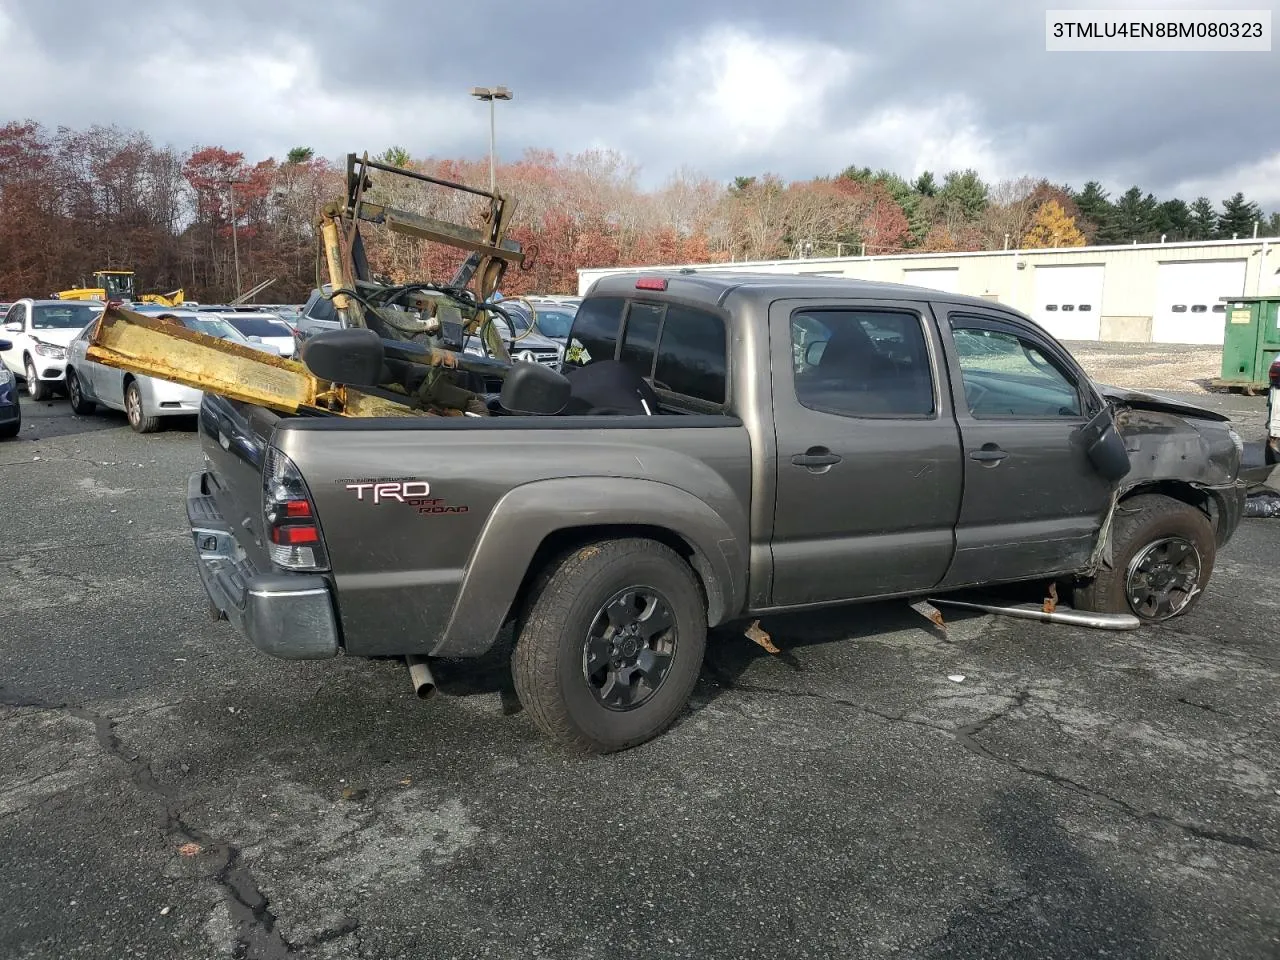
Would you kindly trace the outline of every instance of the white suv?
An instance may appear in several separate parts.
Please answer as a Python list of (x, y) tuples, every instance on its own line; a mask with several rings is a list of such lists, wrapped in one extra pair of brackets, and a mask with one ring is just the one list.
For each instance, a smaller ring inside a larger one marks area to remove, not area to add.
[(0, 352), (0, 361), (17, 376), (25, 380), (28, 394), (35, 400), (47, 399), (55, 391), (65, 391), (66, 350), (72, 339), (106, 307), (100, 301), (38, 300), (28, 298), (14, 302), (5, 315), (2, 330), (5, 338), (11, 342), (11, 349)]

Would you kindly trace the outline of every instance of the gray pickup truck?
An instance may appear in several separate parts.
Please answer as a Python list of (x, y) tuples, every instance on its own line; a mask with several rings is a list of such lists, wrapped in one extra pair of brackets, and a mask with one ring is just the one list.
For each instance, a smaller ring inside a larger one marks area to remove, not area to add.
[(350, 418), (320, 414), (287, 416), (206, 393), (200, 415), (207, 467), (189, 479), (188, 510), (200, 571), (215, 617), (229, 618), (259, 650), (280, 658), (399, 657), (428, 689), (432, 658), (476, 658), (491, 650), (505, 625), (514, 625), (513, 680), (522, 703), (543, 733), (576, 749), (605, 753), (639, 744), (661, 733), (683, 710), (699, 674), (709, 628), (772, 614), (892, 597), (924, 598), (970, 587), (1033, 581), (1062, 588), (1076, 610), (1131, 614), (1150, 624), (1191, 610), (1208, 584), (1216, 555), (1242, 520), (1241, 440), (1217, 412), (1094, 384), (1063, 347), (1024, 315), (996, 303), (927, 289), (830, 278), (683, 271), (602, 278), (578, 309), (562, 373), (523, 363), (576, 398), (594, 396), (580, 385), (608, 380), (619, 398), (538, 408), (498, 402), (489, 416)]

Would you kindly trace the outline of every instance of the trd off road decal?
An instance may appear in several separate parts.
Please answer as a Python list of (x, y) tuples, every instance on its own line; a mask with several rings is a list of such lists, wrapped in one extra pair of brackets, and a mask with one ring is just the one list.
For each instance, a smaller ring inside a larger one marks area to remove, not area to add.
[(402, 478), (365, 478), (337, 480), (348, 490), (354, 492), (358, 501), (380, 506), (389, 503), (399, 503), (414, 508), (418, 514), (427, 515), (455, 514), (466, 513), (470, 508), (466, 505), (450, 505), (443, 498), (430, 496), (431, 490), (429, 482), (424, 480), (406, 480)]

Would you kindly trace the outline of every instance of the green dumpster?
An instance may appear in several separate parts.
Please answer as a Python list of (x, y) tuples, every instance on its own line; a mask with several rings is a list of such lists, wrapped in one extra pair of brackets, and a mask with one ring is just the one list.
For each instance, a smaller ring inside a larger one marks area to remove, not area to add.
[(1271, 363), (1280, 353), (1280, 295), (1222, 298), (1225, 305), (1225, 325), (1222, 357), (1221, 376), (1216, 385), (1227, 387), (1242, 388), (1249, 392), (1265, 390), (1269, 386), (1268, 373)]

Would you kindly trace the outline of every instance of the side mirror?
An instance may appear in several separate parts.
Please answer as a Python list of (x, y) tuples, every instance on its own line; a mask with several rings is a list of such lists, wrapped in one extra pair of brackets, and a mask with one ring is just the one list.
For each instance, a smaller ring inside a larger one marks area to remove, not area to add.
[(564, 410), (570, 400), (571, 384), (566, 377), (544, 365), (534, 362), (517, 362), (512, 365), (505, 378), (500, 393), (499, 403), (504, 410), (511, 413), (531, 415), (554, 416)]
[(354, 327), (316, 333), (305, 340), (301, 347), (301, 361), (315, 376), (332, 382), (362, 387), (376, 386), (382, 381), (385, 358), (383, 342), (376, 332), (365, 328)]
[(1107, 481), (1117, 482), (1131, 471), (1131, 462), (1123, 439), (1115, 425), (1113, 408), (1108, 404), (1082, 428), (1082, 438), (1088, 458), (1099, 474)]
[(808, 344), (805, 350), (805, 363), (810, 366), (817, 366), (820, 362), (824, 351), (828, 341), (822, 340), (817, 340)]
[(22, 331), (22, 325), (21, 321), (15, 321), (4, 324), (4, 331), (19, 333)]
[(261, 337), (257, 336), (249, 336), (248, 340), (255, 343), (263, 343)]
[(6, 339), (0, 339), (0, 352), (10, 351), (13, 347), (12, 342)]

